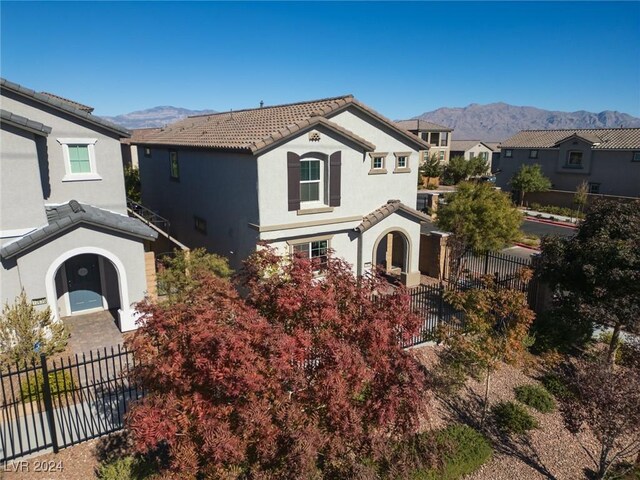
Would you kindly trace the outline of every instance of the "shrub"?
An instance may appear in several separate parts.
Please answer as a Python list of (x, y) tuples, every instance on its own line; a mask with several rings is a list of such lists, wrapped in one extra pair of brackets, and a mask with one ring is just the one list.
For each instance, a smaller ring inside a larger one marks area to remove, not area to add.
[(438, 188), (438, 184), (434, 183), (428, 183), (426, 186), (427, 189), (430, 190), (437, 190)]
[(99, 479), (106, 480), (143, 480), (156, 472), (152, 466), (144, 457), (138, 456), (127, 456), (125, 457), (116, 459), (109, 462), (101, 464), (96, 470), (96, 475)]
[(66, 345), (69, 334), (66, 328), (62, 322), (53, 322), (49, 308), (39, 311), (28, 300), (24, 289), (12, 305), (6, 303), (0, 316), (0, 365), (13, 362), (30, 363), (37, 360), (40, 354), (50, 355), (63, 350)]
[[(393, 464), (381, 473), (380, 477), (389, 479), (408, 478), (416, 480), (455, 480), (475, 471), (491, 457), (492, 449), (487, 439), (480, 433), (467, 425), (455, 424), (435, 432), (424, 432), (416, 435), (406, 442), (399, 445), (394, 453)], [(411, 468), (402, 468), (403, 465)]]
[(509, 433), (523, 434), (532, 429), (537, 428), (538, 424), (535, 418), (522, 406), (514, 402), (501, 402), (492, 407), (492, 412), (500, 429)]
[[(27, 379), (23, 380), (20, 385), (20, 391), (21, 399), (24, 403), (40, 399), (43, 393), (44, 385), (44, 378), (41, 371), (36, 374), (31, 376)], [(52, 396), (54, 398), (67, 392), (73, 391), (74, 385), (72, 377), (68, 371), (56, 371), (48, 374), (49, 383)]]
[(514, 389), (517, 400), (543, 413), (547, 413), (552, 412), (555, 408), (555, 402), (552, 395), (543, 387), (536, 385), (523, 385), (517, 387)]
[(540, 380), (548, 392), (549, 392), (559, 399), (569, 398), (571, 395), (571, 391), (560, 376), (551, 372), (544, 375)]

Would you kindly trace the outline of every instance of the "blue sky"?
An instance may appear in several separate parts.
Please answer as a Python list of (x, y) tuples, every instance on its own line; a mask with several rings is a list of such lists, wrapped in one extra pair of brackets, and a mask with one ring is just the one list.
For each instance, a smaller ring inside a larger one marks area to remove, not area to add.
[(132, 2), (29, 3), (1, 1), (1, 76), (39, 91), (48, 91), (94, 106), (97, 115), (112, 115), (163, 105), (223, 111), (257, 106), (262, 99), (269, 105), (351, 93), (380, 112), (394, 119), (411, 117), (432, 109), (498, 101), (564, 111), (587, 110), (591, 111), (616, 110), (640, 117), (640, 2), (445, 2), (214, 3)]

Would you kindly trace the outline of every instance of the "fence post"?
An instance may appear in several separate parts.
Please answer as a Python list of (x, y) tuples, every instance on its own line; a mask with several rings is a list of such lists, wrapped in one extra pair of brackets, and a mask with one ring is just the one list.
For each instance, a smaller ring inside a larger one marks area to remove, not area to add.
[(47, 365), (47, 360), (45, 355), (42, 353), (40, 357), (43, 377), (43, 391), (44, 401), (49, 427), (52, 442), (53, 452), (58, 453), (59, 449), (56, 431), (51, 390)]
[(485, 253), (484, 272), (485, 277), (488, 273), (489, 257), (489, 253), (488, 249)]
[(438, 312), (438, 323), (439, 323), (443, 321), (444, 299), (443, 300), (444, 292), (444, 287), (443, 283), (440, 283), (439, 287), (439, 291)]

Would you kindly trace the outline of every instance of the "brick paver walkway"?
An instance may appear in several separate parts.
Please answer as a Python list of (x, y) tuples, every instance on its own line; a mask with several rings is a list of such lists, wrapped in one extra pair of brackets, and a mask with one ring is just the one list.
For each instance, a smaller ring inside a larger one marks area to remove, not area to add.
[(115, 318), (116, 312), (104, 311), (84, 315), (64, 317), (62, 320), (68, 326), (71, 335), (68, 344), (74, 354), (80, 355), (84, 353), (88, 355), (90, 351), (95, 352), (99, 348), (102, 352), (105, 347), (109, 353), (111, 347), (116, 348), (118, 344), (122, 345), (123, 337), (115, 322)]

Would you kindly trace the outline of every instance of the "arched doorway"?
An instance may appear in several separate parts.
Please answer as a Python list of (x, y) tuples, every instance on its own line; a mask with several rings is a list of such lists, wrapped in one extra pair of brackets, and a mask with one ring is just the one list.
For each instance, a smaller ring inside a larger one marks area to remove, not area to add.
[(114, 318), (118, 318), (117, 311), (128, 307), (128, 294), (124, 266), (116, 256), (104, 249), (87, 247), (73, 250), (62, 255), (51, 264), (46, 275), (47, 299), (56, 320), (66, 316), (80, 315), (103, 310), (108, 310), (114, 313)]
[(384, 233), (378, 238), (374, 246), (373, 257), (373, 263), (389, 280), (404, 283), (409, 265), (409, 258), (410, 245), (406, 234), (398, 230), (392, 230)]

